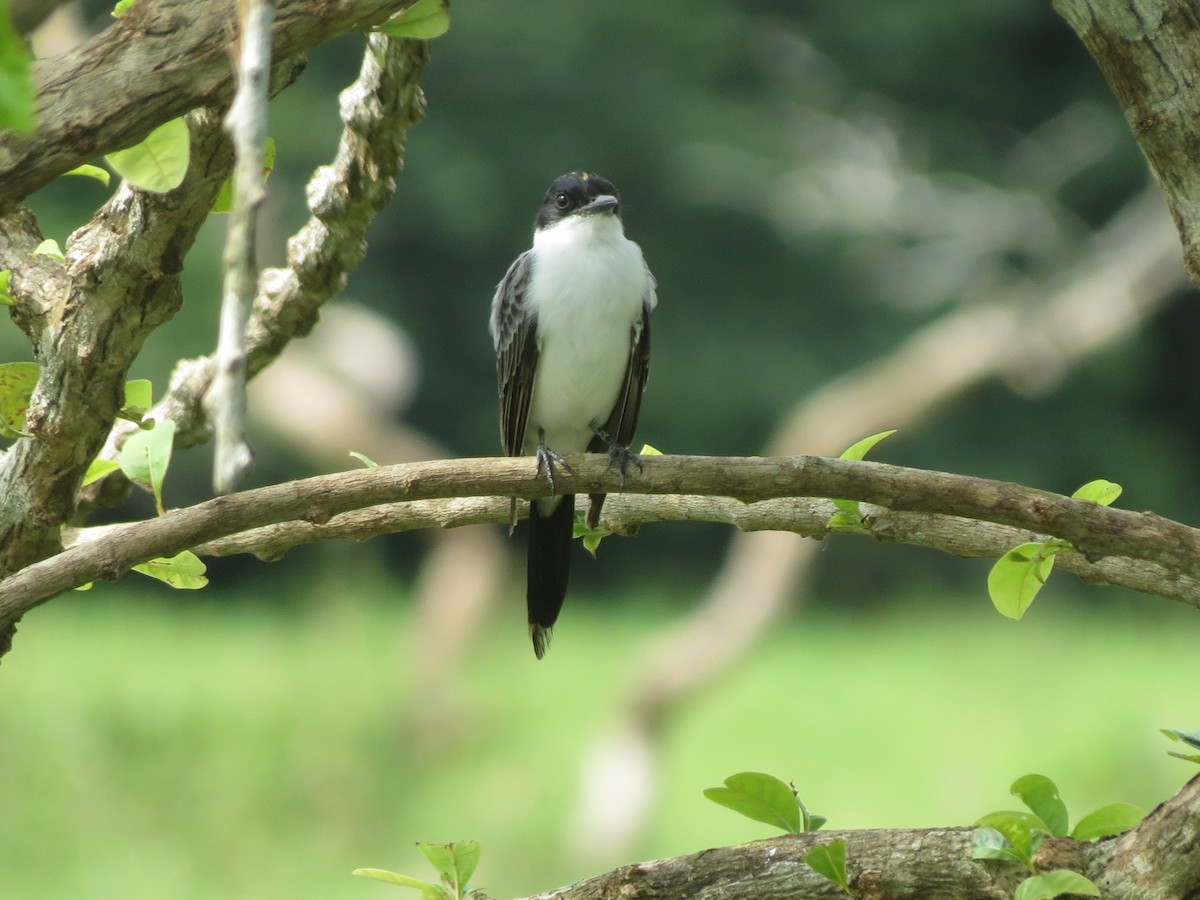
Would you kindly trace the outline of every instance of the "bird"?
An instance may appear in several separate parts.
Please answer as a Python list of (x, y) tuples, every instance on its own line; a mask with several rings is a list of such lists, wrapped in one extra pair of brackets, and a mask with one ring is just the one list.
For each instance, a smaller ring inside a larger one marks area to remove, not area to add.
[[(554, 468), (570, 469), (559, 454), (570, 452), (603, 452), (620, 468), (622, 486), (628, 464), (642, 465), (629, 448), (637, 426), (648, 369), (650, 346), (650, 315), (657, 303), (656, 284), (638, 244), (625, 237), (618, 191), (610, 181), (592, 172), (574, 171), (556, 178), (547, 190), (535, 221), (532, 246), (515, 259), (495, 291), (489, 323), (497, 358), (501, 440), (506, 456), (537, 456), (536, 477), (546, 476), (553, 495), (532, 502), (528, 516), (527, 599), (528, 626), (536, 658), (542, 659), (567, 591), (574, 520), (575, 496), (554, 494)], [(597, 527), (605, 494), (592, 494), (586, 519), (588, 527)], [(509, 526), (516, 526), (516, 500)]]

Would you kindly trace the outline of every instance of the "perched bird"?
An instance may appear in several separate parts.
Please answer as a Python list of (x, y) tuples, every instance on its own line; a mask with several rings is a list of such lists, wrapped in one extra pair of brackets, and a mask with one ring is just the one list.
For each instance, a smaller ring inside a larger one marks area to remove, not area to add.
[[(553, 490), (554, 467), (567, 468), (558, 453), (586, 451), (607, 452), (624, 476), (627, 463), (638, 460), (628, 449), (636, 428), (649, 360), (649, 316), (656, 303), (655, 283), (638, 245), (624, 236), (617, 190), (608, 180), (588, 172), (573, 172), (557, 178), (549, 188), (535, 222), (532, 248), (520, 254), (498, 286), (492, 301), (490, 327), (497, 355), (502, 445), (507, 456), (537, 454), (537, 472), (546, 476)], [(529, 513), (527, 605), (530, 632), (536, 657), (541, 658), (566, 594), (573, 532), (574, 494), (534, 500)], [(604, 494), (593, 494), (587, 517), (589, 527), (598, 524)]]

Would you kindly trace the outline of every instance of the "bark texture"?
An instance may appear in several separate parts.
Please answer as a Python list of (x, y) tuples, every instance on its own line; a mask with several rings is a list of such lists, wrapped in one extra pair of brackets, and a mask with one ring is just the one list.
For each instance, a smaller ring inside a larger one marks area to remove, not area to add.
[(1122, 110), (1130, 128), (1164, 194), (1180, 234), (1185, 267), (1192, 281), (1200, 286), (1200, 4), (1194, 0), (1053, 0), (1054, 7), (1075, 31), (1099, 67)]

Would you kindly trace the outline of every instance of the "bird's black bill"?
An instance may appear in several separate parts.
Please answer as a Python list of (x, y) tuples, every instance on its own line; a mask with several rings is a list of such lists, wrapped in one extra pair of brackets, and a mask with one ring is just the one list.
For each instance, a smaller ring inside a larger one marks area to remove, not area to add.
[(579, 212), (584, 215), (588, 215), (600, 212), (609, 212), (616, 211), (619, 205), (619, 199), (615, 196), (606, 194), (597, 197), (584, 206), (580, 208)]

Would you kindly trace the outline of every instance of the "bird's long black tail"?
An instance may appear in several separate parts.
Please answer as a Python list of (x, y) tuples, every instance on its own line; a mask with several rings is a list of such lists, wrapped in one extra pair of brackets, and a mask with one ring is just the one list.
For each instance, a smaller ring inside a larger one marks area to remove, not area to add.
[(536, 657), (540, 660), (544, 655), (550, 631), (558, 616), (564, 600), (568, 582), (574, 518), (574, 494), (561, 497), (553, 510), (547, 513), (539, 507), (539, 501), (532, 502), (529, 518), (528, 566), (527, 577), (527, 606), (529, 627)]

